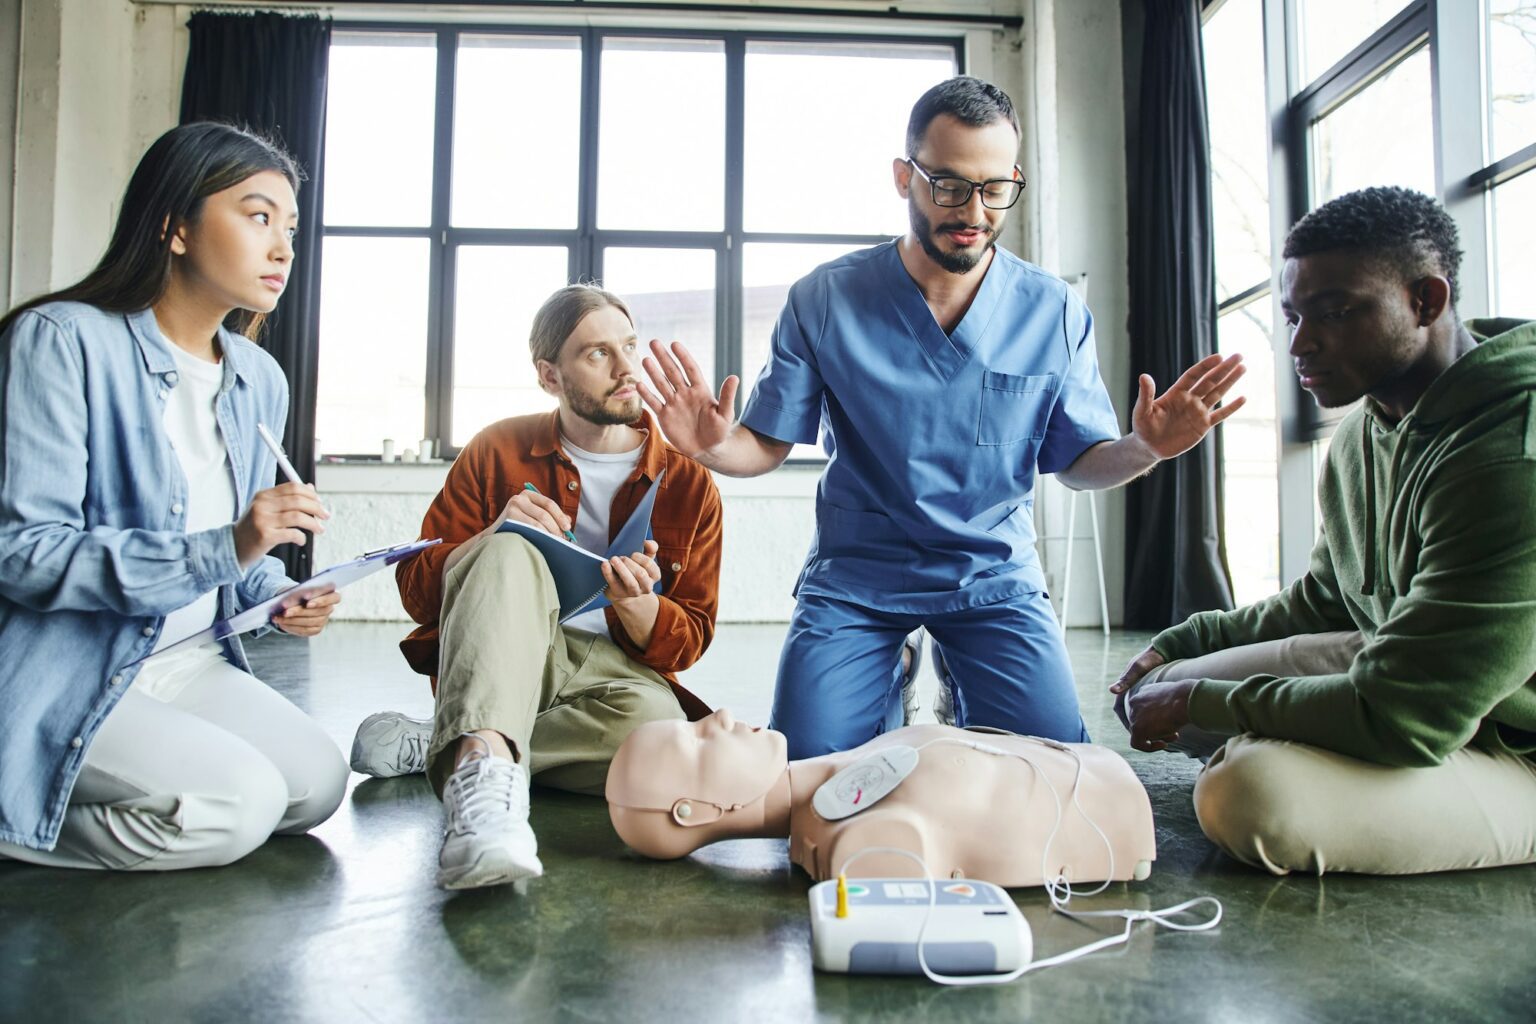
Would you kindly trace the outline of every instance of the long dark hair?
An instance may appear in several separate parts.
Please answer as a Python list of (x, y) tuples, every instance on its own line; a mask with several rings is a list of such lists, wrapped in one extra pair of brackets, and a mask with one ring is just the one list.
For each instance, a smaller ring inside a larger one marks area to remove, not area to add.
[[(132, 313), (149, 308), (164, 295), (171, 275), (171, 237), (180, 223), (195, 223), (208, 196), (234, 186), (257, 173), (277, 170), (297, 192), (302, 177), (294, 159), (275, 142), (251, 131), (225, 123), (203, 121), (178, 126), (160, 136), (141, 158), (128, 184), (109, 246), (95, 269), (78, 283), (19, 305), (0, 321), (1, 335), (24, 310), (55, 301), (79, 301), (113, 312)], [(258, 334), (265, 314), (236, 308), (225, 322), (227, 327), (251, 338)]]

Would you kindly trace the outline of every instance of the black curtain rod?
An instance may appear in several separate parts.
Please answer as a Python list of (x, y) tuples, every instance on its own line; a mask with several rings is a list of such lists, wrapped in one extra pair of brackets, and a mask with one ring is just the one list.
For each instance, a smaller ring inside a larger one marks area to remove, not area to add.
[(620, 0), (482, 0), (326, 0), (327, 7), (394, 5), (523, 8), (580, 12), (594, 11), (636, 13), (649, 12), (831, 17), (873, 19), (970, 25), (1017, 30), (1024, 24), (1021, 16), (958, 14), (900, 11), (894, 5), (884, 10), (750, 6), (715, 3), (633, 3)]

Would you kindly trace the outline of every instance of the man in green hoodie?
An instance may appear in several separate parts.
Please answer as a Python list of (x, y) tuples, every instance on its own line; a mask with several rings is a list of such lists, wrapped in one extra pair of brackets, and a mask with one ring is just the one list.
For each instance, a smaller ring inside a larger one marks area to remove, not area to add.
[(1172, 749), (1209, 759), (1193, 791), (1197, 817), (1210, 839), (1239, 860), (1274, 871), (1410, 873), (1536, 862), (1536, 321), (1459, 321), (1455, 308), (1460, 255), (1455, 225), (1435, 199), (1401, 188), (1370, 188), (1332, 200), (1298, 222), (1285, 241), (1281, 296), (1300, 384), (1325, 408), (1363, 401), (1337, 427), (1319, 480), (1322, 528), (1307, 572), (1281, 593), (1233, 612), (1203, 612), (1157, 635), (1111, 687), (1137, 750)]

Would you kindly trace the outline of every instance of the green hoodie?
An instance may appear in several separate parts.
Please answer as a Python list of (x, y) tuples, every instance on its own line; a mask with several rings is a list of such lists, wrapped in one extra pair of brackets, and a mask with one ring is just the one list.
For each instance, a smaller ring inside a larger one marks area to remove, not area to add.
[(1308, 572), (1280, 594), (1232, 612), (1203, 612), (1153, 638), (1152, 646), (1169, 661), (1299, 634), (1358, 629), (1365, 645), (1345, 674), (1283, 678), (1264, 674), (1240, 681), (1199, 680), (1190, 695), (1189, 718), (1199, 727), (1299, 741), (1373, 762), (1399, 766), (1432, 766), (1466, 745), (1536, 757), (1536, 321), (1484, 320), (1466, 324), (1479, 345), (1441, 373), (1402, 421), (1392, 425), (1369, 398), (1343, 420), (1334, 435), (1318, 486), (1322, 526)]

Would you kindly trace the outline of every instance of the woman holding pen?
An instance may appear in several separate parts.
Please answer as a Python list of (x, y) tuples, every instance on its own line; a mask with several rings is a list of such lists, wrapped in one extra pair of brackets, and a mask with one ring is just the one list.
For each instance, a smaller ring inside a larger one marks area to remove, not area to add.
[[(347, 773), (338, 749), (305, 714), (252, 676), (237, 637), (139, 660), (291, 585), (270, 549), (323, 531), (326, 514), (311, 486), (292, 482), (273, 487), (274, 455), (258, 437), (257, 424), (285, 423), (289, 391), (277, 363), (248, 339), (276, 306), (292, 264), (298, 173), (290, 157), (266, 140), (230, 126), (202, 122), (172, 129), (150, 147), (131, 178), (107, 253), (84, 281), (15, 309), (0, 321), (0, 857), (62, 867), (159, 870), (229, 864), (277, 833), (302, 833), (330, 816), (342, 797)], [(309, 637), (323, 629), (338, 598), (331, 593), (273, 620), (284, 631)]]

